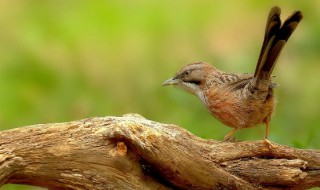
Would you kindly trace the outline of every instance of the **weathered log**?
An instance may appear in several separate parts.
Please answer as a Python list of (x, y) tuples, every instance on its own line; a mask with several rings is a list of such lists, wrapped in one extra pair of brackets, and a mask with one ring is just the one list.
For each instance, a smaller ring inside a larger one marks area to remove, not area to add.
[(164, 124), (148, 120), (137, 114), (129, 114), (122, 117), (110, 117), (90, 118), (78, 121), (64, 123), (42, 124), (19, 128), (0, 132), (0, 186), (8, 183), (25, 184), (46, 187), (50, 189), (257, 189), (261, 188), (280, 189), (288, 188), (293, 189), (303, 189), (320, 186), (320, 150), (303, 150), (273, 143), (272, 148), (262, 141), (226, 142), (202, 139), (175, 125), (169, 124)]

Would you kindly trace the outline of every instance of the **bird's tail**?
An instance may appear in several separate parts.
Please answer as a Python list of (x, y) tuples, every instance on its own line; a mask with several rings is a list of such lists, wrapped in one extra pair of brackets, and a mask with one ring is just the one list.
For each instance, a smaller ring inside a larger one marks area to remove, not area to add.
[(301, 11), (295, 11), (292, 15), (288, 17), (282, 25), (281, 24), (280, 15), (281, 11), (279, 7), (275, 6), (270, 11), (266, 25), (264, 39), (259, 58), (256, 68), (254, 76), (258, 81), (264, 80), (268, 80), (270, 77), (277, 60), (282, 49), (297, 26), (303, 17)]

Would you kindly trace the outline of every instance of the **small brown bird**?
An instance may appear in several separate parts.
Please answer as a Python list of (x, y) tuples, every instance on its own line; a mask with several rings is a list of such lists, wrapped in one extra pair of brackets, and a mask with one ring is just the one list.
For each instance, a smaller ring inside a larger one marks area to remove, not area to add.
[(192, 63), (185, 66), (172, 78), (164, 82), (163, 85), (175, 85), (197, 96), (201, 100), (211, 113), (214, 116), (224, 124), (234, 129), (224, 137), (224, 140), (230, 140), (232, 135), (238, 130), (242, 128), (248, 128), (256, 126), (263, 123), (266, 125), (265, 139), (268, 143), (269, 122), (276, 103), (273, 90), (277, 85), (271, 81), (273, 68), (282, 49), (299, 23), (303, 16), (300, 11), (296, 11), (286, 19), (284, 23), (281, 25), (280, 15), (281, 11), (279, 7), (276, 6), (271, 9), (267, 20), (264, 39), (262, 47), (254, 74), (242, 73), (244, 74), (228, 73), (220, 70), (207, 63), (202, 62)]

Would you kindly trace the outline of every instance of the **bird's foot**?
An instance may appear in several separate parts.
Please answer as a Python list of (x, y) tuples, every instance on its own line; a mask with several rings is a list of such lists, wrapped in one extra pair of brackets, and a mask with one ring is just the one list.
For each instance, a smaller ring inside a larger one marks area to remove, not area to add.
[(239, 142), (234, 138), (236, 137), (232, 137), (230, 138), (224, 138), (223, 141), (226, 142)]
[(271, 150), (277, 148), (277, 145), (273, 144), (266, 136), (264, 139), (264, 142), (266, 146), (267, 146), (269, 150)]

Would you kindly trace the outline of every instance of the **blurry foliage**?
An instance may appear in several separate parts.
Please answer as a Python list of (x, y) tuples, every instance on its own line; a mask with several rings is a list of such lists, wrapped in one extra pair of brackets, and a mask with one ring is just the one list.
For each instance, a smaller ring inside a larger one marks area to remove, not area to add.
[[(175, 123), (204, 138), (222, 139), (231, 129), (224, 126), (212, 117), (196, 98), (180, 90), (161, 86), (162, 82), (173, 75), (179, 68), (188, 63), (201, 60), (212, 63), (220, 69), (232, 72), (253, 72), (262, 41), (265, 23), (269, 9), (274, 5), (279, 5), (283, 10), (282, 18), (287, 17), (294, 9), (300, 9), (304, 13), (304, 18), (287, 45), (279, 59), (274, 74), (278, 76), (275, 81), (281, 85), (276, 91), (279, 103), (271, 123), (270, 139), (276, 142), (301, 148), (320, 148), (319, 137), (320, 117), (320, 83), (318, 78), (320, 74), (320, 24), (319, 1), (259, 1), (249, 0), (241, 1), (229, 0), (221, 2), (207, 0), (201, 1), (130, 1), (126, 0), (112, 1), (84, 1), (68, 0), (45, 1), (39, 0), (31, 1), (1, 0), (0, 13), (0, 130), (41, 123), (70, 121), (95, 116), (120, 115), (131, 112), (140, 114), (150, 119), (166, 123)], [(240, 140), (262, 139), (265, 127), (258, 127), (237, 132), (236, 137)], [(27, 189), (27, 187), (11, 185), (1, 189)]]

